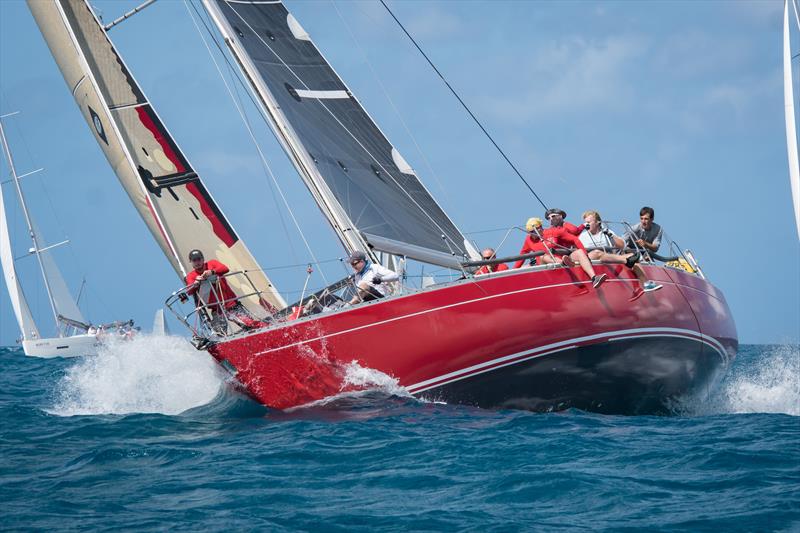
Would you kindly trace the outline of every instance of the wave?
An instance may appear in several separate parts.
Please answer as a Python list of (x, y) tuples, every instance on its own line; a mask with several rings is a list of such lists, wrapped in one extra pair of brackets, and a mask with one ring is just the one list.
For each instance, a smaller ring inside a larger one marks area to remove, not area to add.
[(77, 359), (74, 365), (67, 368), (66, 373), (56, 385), (54, 406), (46, 411), (59, 416), (155, 413), (174, 415), (213, 401), (225, 387), (224, 375), (210, 356), (195, 350), (183, 337), (143, 335), (128, 341), (113, 341), (104, 346), (96, 356)]
[(689, 409), (692, 414), (738, 414), (757, 413), (786, 414), (800, 417), (800, 345), (770, 345), (768, 346), (747, 347), (734, 363), (729, 373), (705, 402), (693, 402)]

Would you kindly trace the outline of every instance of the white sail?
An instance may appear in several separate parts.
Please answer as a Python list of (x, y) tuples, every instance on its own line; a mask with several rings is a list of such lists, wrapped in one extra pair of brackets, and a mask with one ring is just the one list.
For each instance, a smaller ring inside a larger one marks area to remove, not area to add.
[(791, 60), (792, 61), (789, 25), (789, 1), (786, 0), (784, 8), (783, 33), (784, 31), (783, 49), (784, 87), (786, 133), (790, 180), (797, 232), (800, 239), (800, 163), (798, 156), (797, 135), (794, 105), (794, 97)]
[[(42, 262), (44, 273), (47, 279), (53, 303), (56, 309), (57, 314), (63, 317), (76, 321), (85, 323), (85, 320), (66, 284), (60, 270), (57, 265), (52, 256), (50, 250), (39, 251)], [(42, 238), (41, 233), (35, 223), (33, 226), (37, 237), (37, 242), (41, 243), (45, 242)]]
[(164, 309), (158, 309), (155, 314), (154, 317), (152, 333), (157, 336), (166, 336), (170, 334), (170, 331), (167, 323), (165, 317)]
[(33, 319), (22, 288), (17, 277), (10, 241), (2, 187), (0, 187), (0, 262), (2, 262), (3, 271), (12, 306), (24, 341), (39, 338), (39, 332)]

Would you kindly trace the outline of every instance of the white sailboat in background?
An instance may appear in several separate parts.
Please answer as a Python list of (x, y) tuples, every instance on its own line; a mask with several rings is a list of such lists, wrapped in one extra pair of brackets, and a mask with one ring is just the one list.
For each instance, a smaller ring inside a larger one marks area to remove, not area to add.
[(28, 253), (35, 256), (40, 268), (54, 321), (56, 333), (54, 337), (43, 337), (32, 315), (16, 270), (9, 232), (4, 194), (0, 186), (0, 260), (12, 305), (21, 333), (21, 343), (26, 355), (38, 357), (71, 357), (96, 354), (104, 335), (113, 334), (117, 336), (128, 331), (133, 331), (133, 321), (118, 322), (96, 327), (86, 322), (49, 251), (69, 241), (65, 241), (49, 246), (42, 246), (43, 240), (31, 217), (20, 181), (21, 176), (17, 174), (11, 150), (1, 120), (10, 115), (5, 115), (0, 118), (0, 139), (10, 172), (10, 180), (16, 191), (32, 243)]
[(789, 5), (791, 1), (796, 27), (800, 32), (800, 20), (795, 0), (786, 0), (784, 8), (783, 27), (784, 38), (783, 45), (784, 91), (787, 146), (790, 180), (795, 218), (798, 237), (800, 239), (800, 163), (798, 156), (797, 135), (794, 104), (794, 97), (792, 67), (792, 58), (789, 19)]

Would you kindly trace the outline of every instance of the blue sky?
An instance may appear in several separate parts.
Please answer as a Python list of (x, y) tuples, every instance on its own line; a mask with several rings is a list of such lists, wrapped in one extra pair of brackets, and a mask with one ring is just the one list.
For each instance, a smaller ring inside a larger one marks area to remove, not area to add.
[[(564, 208), (574, 222), (585, 209), (598, 209), (606, 219), (636, 221), (641, 205), (653, 205), (658, 221), (673, 239), (694, 251), (710, 280), (723, 290), (733, 311), (742, 343), (798, 342), (800, 331), (800, 247), (794, 227), (784, 137), (781, 52), (782, 2), (394, 2), (389, 4), (547, 203)], [(77, 287), (85, 274), (89, 284), (88, 313), (95, 322), (132, 317), (148, 327), (154, 310), (179, 283), (122, 190), (84, 122), (23, 1), (0, 1), (0, 112), (22, 111), (9, 125), (21, 172), (44, 165), (48, 171), (25, 182), (35, 215), (50, 243), (70, 237), (71, 246), (56, 253), (70, 286)], [(485, 246), (499, 242), (506, 228), (542, 214), (538, 205), (377, 2), (286, 2), (329, 60), (458, 225)], [(181, 0), (162, 0), (110, 32), (114, 42), (161, 117), (258, 260), (266, 269), (307, 262), (308, 254), (284, 209), (278, 209), (256, 152)], [(341, 248), (268, 130), (261, 124), (256, 135), (318, 259), (342, 256)], [(29, 259), (21, 267), (35, 311), (46, 318), (46, 301)], [(6, 296), (0, 302), (0, 344), (11, 345), (19, 334)], [(278, 287), (287, 292), (302, 287), (303, 267), (269, 271)], [(92, 1), (108, 22), (140, 2)], [(17, 209), (13, 228), (20, 256), (27, 247)], [(522, 237), (514, 234), (500, 251), (516, 253)], [(325, 267), (330, 279), (344, 274), (341, 265), (332, 262)]]

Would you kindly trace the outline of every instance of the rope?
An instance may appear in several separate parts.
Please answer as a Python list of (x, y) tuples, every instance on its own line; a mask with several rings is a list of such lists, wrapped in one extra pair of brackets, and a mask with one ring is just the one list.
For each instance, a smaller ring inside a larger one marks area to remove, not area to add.
[[(390, 177), (395, 184), (420, 211), (423, 214), (430, 220), (440, 233), (444, 234), (457, 248), (461, 249), (463, 244), (458, 243), (454, 240), (447, 233), (418, 203), (414, 198), (395, 178), (371, 152), (362, 143), (322, 100), (316, 99), (317, 101), (339, 125), (359, 146), (373, 161), (382, 170)], [(230, 8), (237, 16), (258, 39), (305, 88), (310, 90), (310, 88), (303, 80), (275, 51), (249, 23), (249, 22), (242, 17), (233, 5), (229, 4)], [(351, 96), (355, 101), (355, 96)]]
[[(306, 248), (314, 263), (318, 262), (316, 257), (301, 228), (298, 221), (279, 184), (256, 139), (249, 121), (241, 106), (241, 102), (237, 101), (213, 54), (194, 17), (188, 7), (190, 3), (188, 0), (184, 0), (187, 11), (205, 46), (225, 87), (237, 110), (258, 153), (261, 162), (275, 186), (293, 222), (303, 241)], [(290, 243), (288, 229), (281, 214), (281, 221), (288, 240)], [(327, 278), (320, 269), (320, 274), (325, 282), (328, 283)], [(203, 23), (213, 40), (213, 35), (204, 21)], [(198, 16), (200, 16), (194, 4), (191, 4)], [(274, 198), (274, 190), (270, 187), (273, 194), (273, 198), (277, 205), (277, 199)]]
[(390, 9), (384, 0), (379, 0), (385, 8), (418, 50), (456, 98), (483, 132), (531, 193), (542, 206), (547, 210), (547, 206), (516, 167), (474, 114), (431, 60)]
[[(388, 92), (369, 59), (366, 51), (339, 10), (336, 0), (330, 0), (333, 6), (342, 23), (347, 30), (356, 46), (362, 54), (364, 60), (383, 93), (409, 137), (413, 143), (416, 149), (438, 186), (441, 192), (447, 200), (448, 204), (452, 204), (450, 197), (421, 147)], [(369, 13), (361, 10), (362, 14), (374, 21)]]

